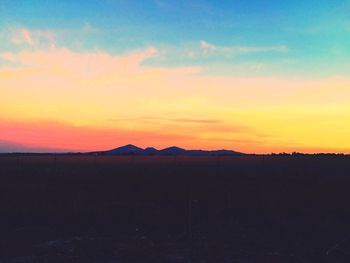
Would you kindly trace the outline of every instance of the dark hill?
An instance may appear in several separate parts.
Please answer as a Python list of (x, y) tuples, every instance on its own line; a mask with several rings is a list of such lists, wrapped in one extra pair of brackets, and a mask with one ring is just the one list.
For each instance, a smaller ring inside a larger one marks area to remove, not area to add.
[(239, 155), (244, 155), (244, 153), (237, 152), (230, 150), (215, 150), (211, 151), (203, 150), (188, 150), (175, 146), (174, 146), (159, 150), (153, 147), (149, 147), (144, 149), (131, 144), (127, 144), (129, 145), (122, 146), (111, 150), (103, 151), (91, 152), (87, 154), (110, 155), (177, 155), (200, 156), (215, 156), (224, 155), (228, 156)]

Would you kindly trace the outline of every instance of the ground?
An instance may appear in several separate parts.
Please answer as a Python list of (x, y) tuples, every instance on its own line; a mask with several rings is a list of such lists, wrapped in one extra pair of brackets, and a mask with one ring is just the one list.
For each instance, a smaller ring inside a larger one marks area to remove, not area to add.
[(255, 156), (233, 157), (179, 157), (169, 156), (157, 157), (119, 156), (115, 157), (101, 156), (0, 156), (0, 196), (1, 214), (0, 263), (25, 262), (107, 262), (123, 263), (140, 262), (306, 262), (350, 262), (350, 239), (349, 174), (350, 158), (345, 156)]

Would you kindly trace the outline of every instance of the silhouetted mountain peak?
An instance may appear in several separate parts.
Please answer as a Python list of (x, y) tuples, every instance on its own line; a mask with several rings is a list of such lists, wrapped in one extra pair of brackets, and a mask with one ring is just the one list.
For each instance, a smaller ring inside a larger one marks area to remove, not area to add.
[(143, 152), (143, 149), (131, 144), (127, 144), (129, 145), (122, 146), (108, 151), (105, 151), (110, 154), (139, 154)]
[(175, 146), (173, 146), (159, 150), (153, 147), (148, 147), (144, 149), (131, 144), (126, 144), (128, 145), (123, 146), (107, 151), (93, 152), (89, 154), (115, 155), (178, 155), (201, 156), (209, 156), (228, 155), (232, 156), (233, 155), (244, 155), (241, 153), (229, 150), (215, 150), (211, 151), (203, 150), (188, 150)]
[(156, 148), (152, 147), (146, 147), (148, 148), (144, 149), (143, 153), (146, 154), (150, 154), (150, 155), (154, 154), (158, 154), (159, 152)]
[(156, 148), (152, 147), (149, 147), (145, 148), (145, 150), (158, 150)]
[(162, 154), (166, 154), (170, 155), (179, 154), (185, 154), (186, 152), (186, 150), (176, 146), (173, 146), (160, 150), (161, 155)]
[(143, 149), (132, 144), (127, 144), (127, 145), (119, 147), (120, 150), (120, 148), (129, 149)]
[(175, 146), (170, 146), (172, 147), (168, 147), (162, 150), (169, 150), (180, 151), (178, 150), (184, 151), (185, 149)]

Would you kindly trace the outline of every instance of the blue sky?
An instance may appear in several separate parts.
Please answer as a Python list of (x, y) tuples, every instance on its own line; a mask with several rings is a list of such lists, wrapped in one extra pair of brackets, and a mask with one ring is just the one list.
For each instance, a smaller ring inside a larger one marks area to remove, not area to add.
[[(246, 65), (257, 65), (251, 74), (289, 75), (322, 75), (347, 74), (349, 70), (348, 61), (350, 54), (349, 48), (350, 40), (350, 2), (345, 0), (269, 1), (256, 0), (248, 1), (172, 1), (167, 0), (135, 1), (113, 0), (94, 1), (11, 1), (3, 0), (0, 4), (0, 23), (2, 31), (24, 27), (30, 30), (48, 30), (55, 31), (57, 44), (76, 50), (102, 50), (115, 54), (149, 46), (155, 46), (167, 55), (147, 62), (164, 66), (193, 65), (203, 65), (213, 72), (243, 74), (247, 74)], [(189, 55), (184, 54), (198, 47), (200, 41), (204, 41), (213, 45), (224, 48), (235, 47), (287, 47), (287, 52), (234, 52), (230, 54), (217, 52), (209, 56)], [(2, 42), (0, 48), (8, 50), (11, 44)]]

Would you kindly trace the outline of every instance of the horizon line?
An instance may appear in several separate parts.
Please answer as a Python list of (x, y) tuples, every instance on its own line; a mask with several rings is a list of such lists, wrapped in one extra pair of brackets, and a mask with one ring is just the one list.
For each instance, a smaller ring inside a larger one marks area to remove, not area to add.
[[(55, 154), (59, 155), (70, 154), (91, 154), (102, 153), (112, 151), (123, 147), (130, 146), (136, 147), (140, 149), (145, 150), (149, 148), (152, 148), (158, 151), (161, 151), (167, 149), (174, 148), (178, 148), (187, 151), (201, 151), (206, 152), (225, 151), (229, 151), (244, 155), (350, 155), (349, 153), (341, 152), (318, 152), (308, 153), (297, 151), (288, 151), (264, 153), (246, 153), (224, 148), (220, 149), (204, 150), (206, 149), (188, 149), (184, 148), (174, 145), (163, 148), (158, 148), (151, 146), (144, 147), (140, 147), (134, 144), (126, 144), (110, 149), (106, 150), (88, 151), (70, 150), (48, 151), (18, 151), (0, 152), (0, 155), (13, 154), (42, 154), (40, 155), (48, 154), (50, 155)], [(122, 155), (124, 154), (114, 154), (117, 155)], [(133, 154), (136, 155), (143, 155), (141, 154)], [(151, 154), (143, 154), (146, 155), (153, 155)], [(152, 154), (155, 155), (162, 155), (160, 154)], [(130, 153), (124, 155), (131, 155)], [(183, 154), (176, 154), (179, 155), (185, 155)]]

